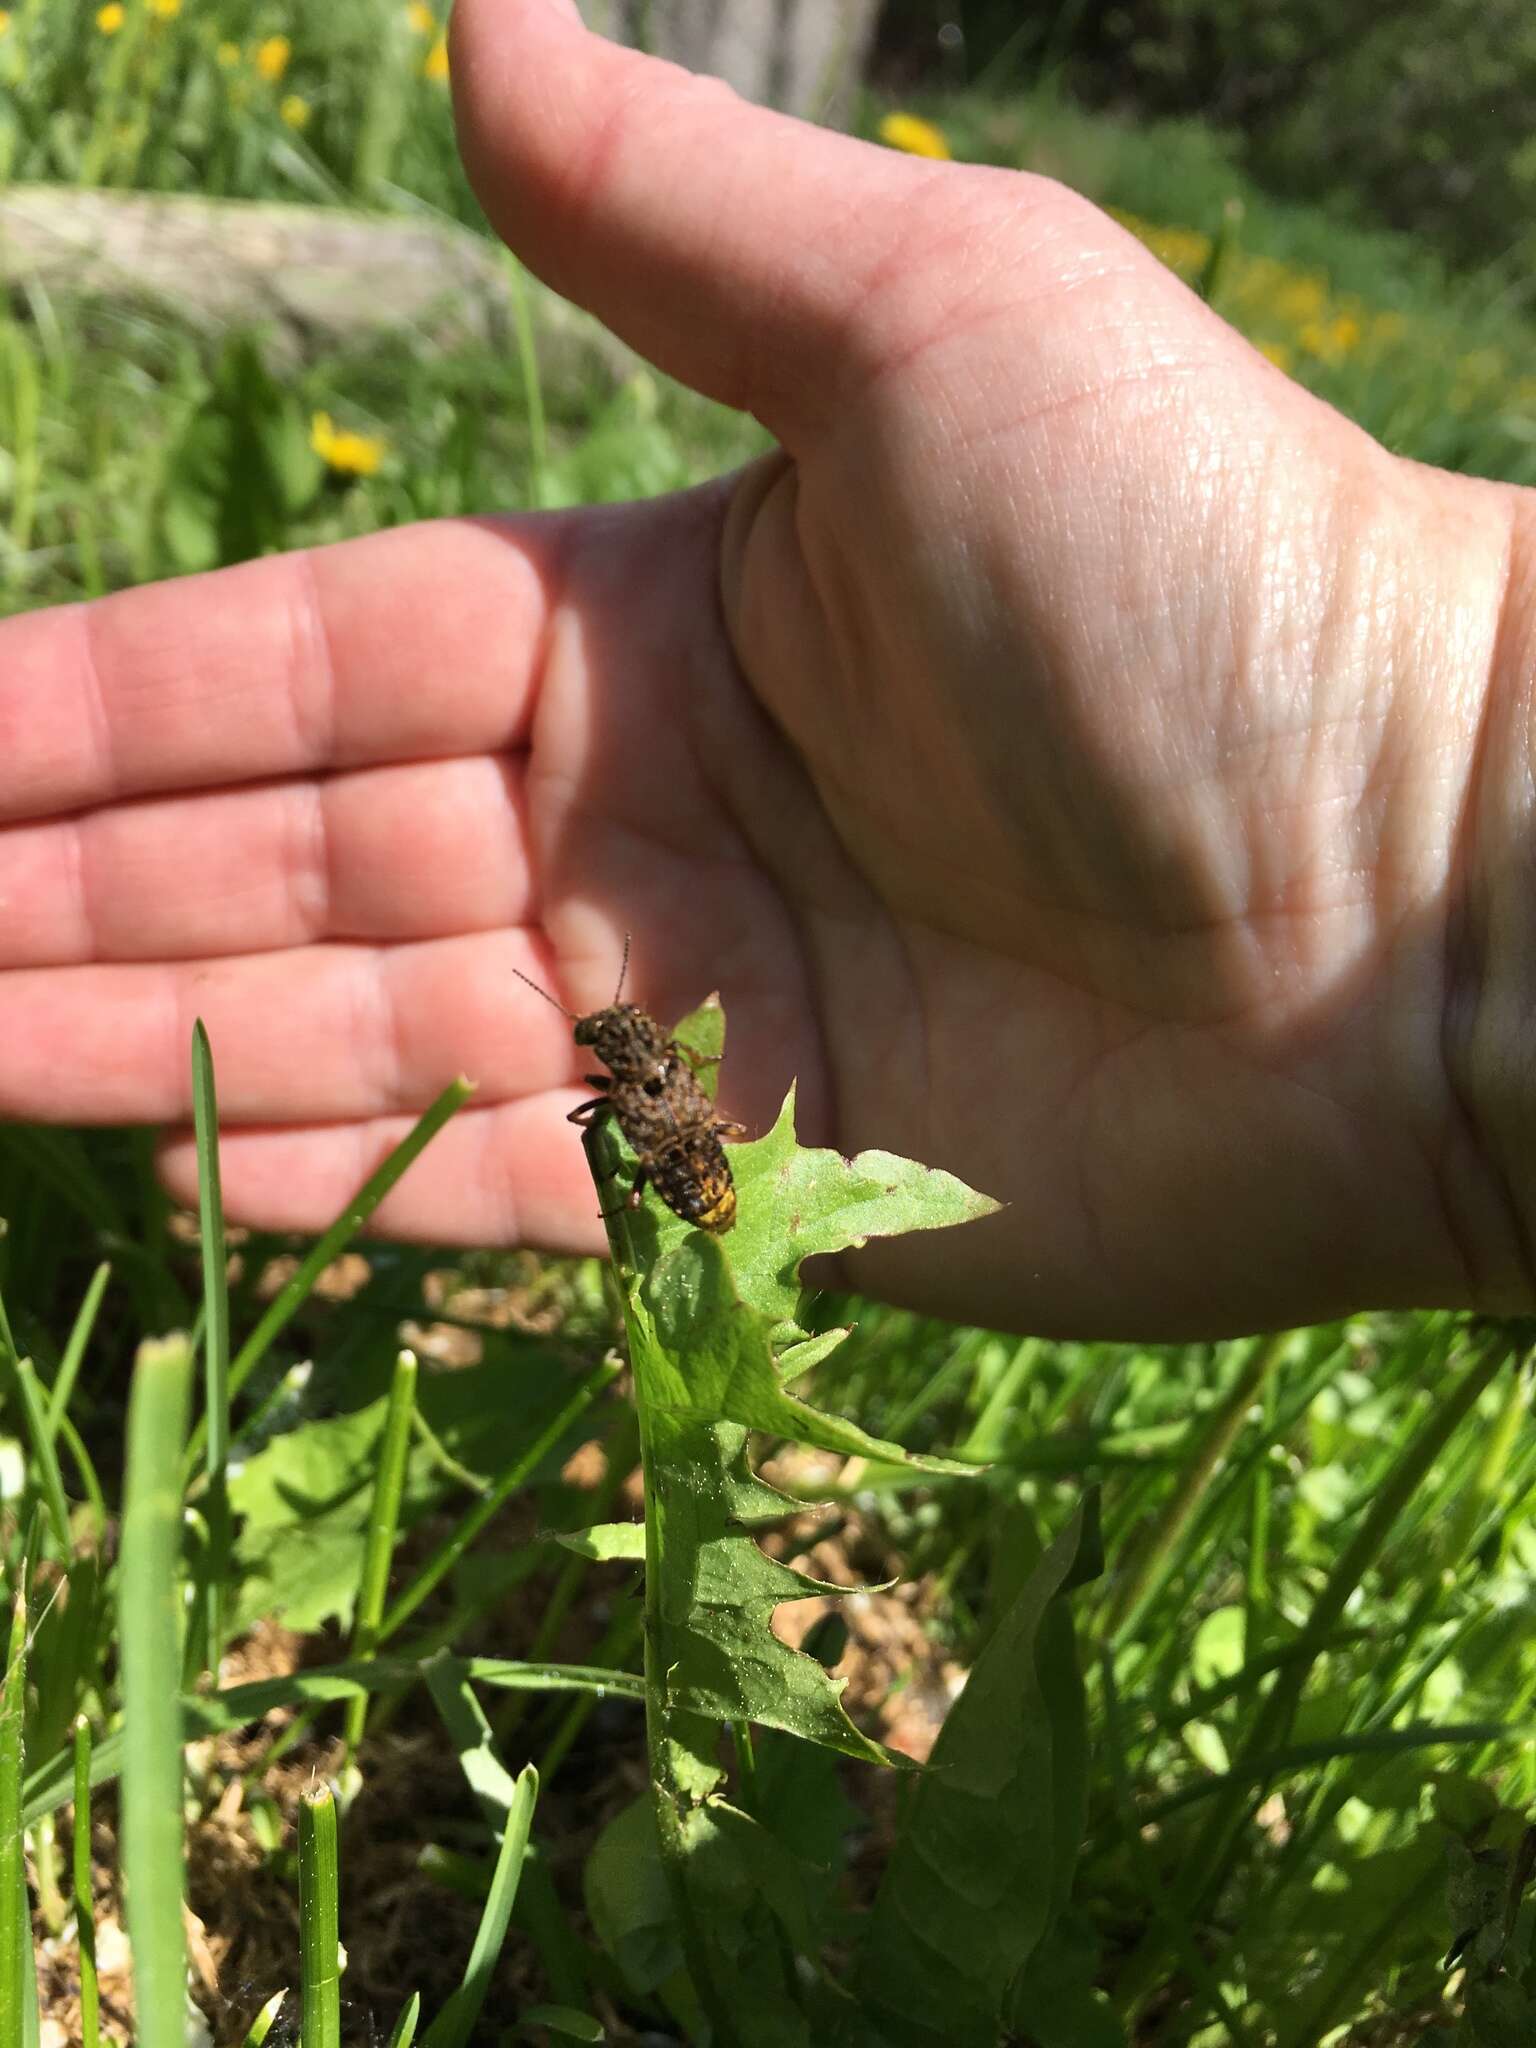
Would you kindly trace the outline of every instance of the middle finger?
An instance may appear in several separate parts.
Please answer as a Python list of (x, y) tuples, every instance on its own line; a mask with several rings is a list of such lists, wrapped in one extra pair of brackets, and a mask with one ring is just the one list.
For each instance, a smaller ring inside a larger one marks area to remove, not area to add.
[(49, 823), (0, 826), (0, 969), (238, 955), (334, 939), (395, 944), (521, 924), (531, 909), (522, 760), (482, 756), (411, 764), (111, 806)]

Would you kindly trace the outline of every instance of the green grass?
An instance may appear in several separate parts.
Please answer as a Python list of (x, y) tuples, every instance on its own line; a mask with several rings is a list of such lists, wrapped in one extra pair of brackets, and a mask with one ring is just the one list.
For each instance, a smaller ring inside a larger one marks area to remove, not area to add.
[[(144, 1134), (0, 1131), (0, 1534), (7, 1586), (29, 1592), (25, 1710), (0, 1693), (0, 1814), (26, 1811), (34, 1925), (63, 1929), (77, 1736), (108, 1820), (120, 1770), (127, 1854), (149, 1858), (134, 1906), (159, 2010), (176, 2005), (175, 1850), (154, 1833), (175, 1801), (173, 1690), (184, 1681), (207, 1736), (275, 1710), (274, 1744), (327, 1773), (344, 1727), (357, 1769), (338, 1772), (359, 1824), (389, 1744), (429, 1730), (457, 1776), (396, 1789), (391, 1825), (460, 1935), (372, 2015), (383, 2035), (419, 2009), (426, 2039), (603, 2039), (601, 2014), (686, 2039), (705, 2010), (750, 2009), (764, 2042), (835, 2036), (820, 1997), (829, 1970), (875, 2001), (909, 1943), (858, 1969), (891, 1823), (870, 1767), (832, 1759), (824, 1697), (797, 1666), (803, 1741), (748, 1687), (728, 1721), (732, 1820), (627, 1823), (610, 1794), (645, 1763), (672, 1794), (705, 1765), (645, 1660), (618, 1539), (563, 1548), (550, 1538), (616, 1520), (642, 1444), (653, 1504), (662, 1473), (706, 1473), (718, 1436), (655, 1452), (667, 1345), (640, 1360), (641, 1416), (615, 1386), (616, 1298), (600, 1267), (371, 1248), (354, 1298), (328, 1303), (313, 1285), (341, 1240), (314, 1250), (274, 1303), (264, 1277), (288, 1244), (257, 1235), (238, 1245), (224, 1323), (217, 1205), (188, 1242), (155, 1186)], [(1536, 1793), (1536, 1461), (1524, 1332), (1447, 1317), (1371, 1316), (1261, 1342), (1150, 1348), (1030, 1342), (823, 1298), (816, 1317), (857, 1327), (797, 1388), (834, 1420), (776, 1410), (771, 1435), (869, 1436), (986, 1464), (980, 1479), (902, 1466), (869, 1449), (806, 1485), (833, 1512), (816, 1538), (927, 1587), (928, 1635), (973, 1677), (959, 1763), (990, 1757), (1005, 1804), (1024, 1755), (1052, 1819), (1012, 1831), (1029, 1852), (1009, 1875), (1046, 1931), (1010, 1988), (1019, 2036), (1043, 2048), (1236, 2042), (1264, 2048), (1529, 2039), (1535, 2012), (1522, 1828)], [(0, 610), (73, 599), (260, 548), (323, 540), (417, 517), (639, 495), (693, 482), (757, 451), (759, 430), (649, 374), (550, 377), (514, 345), (403, 353), (395, 337), (278, 366), (265, 344), (205, 337), (158, 306), (51, 302), (34, 291), (0, 313)], [(1096, 121), (1037, 91), (930, 107), (960, 155), (1051, 169), (1115, 208), (1288, 368), (1407, 455), (1536, 482), (1536, 335), (1504, 278), (1450, 280), (1412, 243), (1265, 199), (1201, 130)], [(192, 6), (102, 32), (92, 11), (21, 1), (0, 41), (0, 164), (11, 176), (431, 211), (475, 228), (426, 34), (393, 5)], [(452, 1263), (474, 1285), (525, 1289), (552, 1327), (484, 1330), (479, 1365), (398, 1375), (401, 1325), (448, 1322), (433, 1273)], [(126, 1490), (127, 1388), (144, 1339), (202, 1328), (213, 1360), (208, 1464), (184, 1442), (158, 1349), (138, 1369)], [(244, 1626), (279, 1605), (313, 1666), (222, 1697), (198, 1679)], [(293, 1796), (264, 1761), (248, 1766), (242, 1804), (271, 1876), (292, 1878)], [(943, 1841), (949, 1778), (905, 1802), (904, 1843)], [(2, 1854), (0, 1961), (18, 1956), (14, 1824)], [(1096, 1499), (1108, 1568), (1061, 1593)], [(316, 414), (373, 446), (367, 474), (326, 460)], [(608, 1458), (594, 1493), (566, 1473), (568, 1453), (595, 1438)], [(192, 1595), (183, 1643), (166, 1642), (167, 1580)], [(26, 1998), (0, 2011), (0, 2048), (31, 2038)], [(698, 1653), (676, 1603), (652, 1627), (679, 1630), (671, 1665)], [(281, 1980), (256, 1984), (243, 2019), (302, 1968), (297, 1940)], [(348, 1942), (349, 1809), (341, 1826), (342, 1943)], [(310, 1970), (326, 1971), (333, 1925), (325, 1898)], [(206, 1816), (224, 1785), (199, 1774), (188, 1795)], [(291, 36), (279, 76), (263, 76), (262, 44)], [(935, 1962), (896, 2021), (916, 2026)], [(1004, 1949), (977, 1950), (973, 1987)], [(753, 1887), (783, 1909), (752, 1918)]]

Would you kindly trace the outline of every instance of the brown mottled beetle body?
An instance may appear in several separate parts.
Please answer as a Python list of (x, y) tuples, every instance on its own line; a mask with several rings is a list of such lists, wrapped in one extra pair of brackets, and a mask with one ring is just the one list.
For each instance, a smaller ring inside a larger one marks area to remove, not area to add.
[(707, 1063), (667, 1034), (655, 1019), (636, 1005), (615, 1002), (606, 1008), (574, 1019), (576, 1044), (591, 1048), (611, 1072), (586, 1077), (589, 1086), (604, 1092), (571, 1112), (569, 1121), (586, 1126), (602, 1115), (612, 1115), (640, 1161), (628, 1202), (635, 1208), (648, 1181), (670, 1209), (684, 1221), (717, 1235), (729, 1230), (736, 1220), (737, 1200), (732, 1173), (721, 1142), (722, 1136), (745, 1136), (742, 1126), (720, 1117), (698, 1079), (698, 1067)]

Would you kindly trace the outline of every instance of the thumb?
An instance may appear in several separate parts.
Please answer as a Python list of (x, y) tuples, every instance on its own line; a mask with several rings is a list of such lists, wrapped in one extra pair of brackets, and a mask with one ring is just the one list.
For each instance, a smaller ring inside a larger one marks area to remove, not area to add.
[[(458, 0), (452, 21), (451, 70), (462, 152), (479, 200), (512, 249), (553, 288), (593, 312), (662, 369), (726, 404), (756, 413), (788, 445), (834, 409), (854, 352), (881, 332), (880, 357), (902, 344), (896, 321), (853, 320), (876, 299), (931, 322), (933, 302), (916, 309), (901, 288), (911, 260), (912, 200), (943, 179), (965, 182), (982, 174), (905, 158), (743, 102), (724, 84), (611, 43), (584, 28), (571, 0)], [(951, 209), (924, 210), (931, 235)]]

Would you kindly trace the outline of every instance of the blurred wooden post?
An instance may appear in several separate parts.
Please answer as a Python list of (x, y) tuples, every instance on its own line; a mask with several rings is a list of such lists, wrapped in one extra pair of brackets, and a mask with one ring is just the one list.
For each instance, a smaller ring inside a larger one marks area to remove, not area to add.
[(804, 117), (837, 125), (847, 122), (873, 39), (880, 0), (579, 0), (590, 27), (698, 71), (719, 75), (746, 97)]

